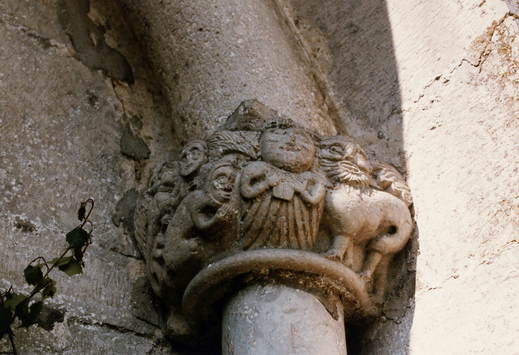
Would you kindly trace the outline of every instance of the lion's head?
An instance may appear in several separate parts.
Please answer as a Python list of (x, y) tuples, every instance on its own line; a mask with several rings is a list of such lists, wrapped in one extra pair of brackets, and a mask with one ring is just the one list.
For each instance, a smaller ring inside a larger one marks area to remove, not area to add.
[(370, 184), (372, 168), (366, 155), (360, 145), (355, 142), (349, 137), (340, 135), (338, 136), (331, 136), (321, 139), (319, 156), (320, 160), (320, 164), (330, 180), (335, 183), (346, 183), (350, 185), (368, 187)]

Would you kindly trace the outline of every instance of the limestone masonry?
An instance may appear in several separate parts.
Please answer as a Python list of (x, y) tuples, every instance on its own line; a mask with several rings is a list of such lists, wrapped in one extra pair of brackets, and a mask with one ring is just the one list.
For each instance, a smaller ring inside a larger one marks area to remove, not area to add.
[[(51, 258), (66, 247), (63, 234), (76, 226), (78, 203), (94, 197), (92, 242), (85, 256), (85, 273), (69, 277), (56, 274), (57, 294), (46, 302), (36, 325), (15, 331), (19, 354), (221, 354), (251, 343), (250, 335), (264, 330), (277, 336), (255, 339), (260, 353), (272, 353), (272, 344), (288, 335), (293, 340), (283, 353), (318, 353), (319, 341), (334, 344), (335, 353), (371, 355), (484, 354), (516, 354), (519, 348), (519, 308), (515, 305), (519, 288), (519, 150), (518, 133), (519, 3), (515, 0), (348, 1), (328, 0), (160, 0), (0, 0), (0, 289), (27, 293), (22, 270), (38, 255)], [(223, 327), (223, 339), (209, 334), (206, 346), (196, 350), (191, 344), (206, 342), (199, 330)], [(300, 328), (272, 328), (269, 314), (285, 323), (301, 319)], [(365, 217), (360, 206), (389, 206)], [(361, 199), (355, 191), (370, 190), (369, 199)], [(0, 343), (0, 352), (10, 350), (5, 337)], [(303, 280), (297, 289), (289, 280)], [(359, 220), (369, 227), (356, 229)], [(337, 282), (336, 275), (352, 282)], [(327, 334), (315, 341), (312, 334)]]

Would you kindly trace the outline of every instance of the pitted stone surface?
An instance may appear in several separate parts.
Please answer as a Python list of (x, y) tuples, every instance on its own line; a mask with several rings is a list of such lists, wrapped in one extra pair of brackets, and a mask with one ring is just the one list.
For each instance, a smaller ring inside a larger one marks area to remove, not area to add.
[[(359, 351), (366, 354), (425, 354), (432, 348), (454, 354), (481, 353), (513, 353), (517, 348), (518, 314), (510, 301), (516, 298), (517, 281), (516, 190), (516, 91), (517, 21), (506, 12), (517, 11), (516, 1), (380, 1), (348, 2), (328, 1), (293, 2), (294, 23), (309, 40), (310, 54), (320, 60), (340, 107), (349, 107), (353, 114), (341, 125), (365, 147), (368, 154), (392, 163), (408, 175), (414, 197), (419, 238), (417, 298), (409, 305), (409, 292), (402, 292), (403, 310), (388, 310), (386, 323), (376, 332), (361, 335)], [(93, 195), (97, 203), (94, 219), (96, 240), (85, 275), (88, 281), (79, 287), (83, 298), (91, 285), (100, 296), (101, 308), (117, 311), (128, 328), (133, 321), (119, 299), (133, 288), (124, 283), (142, 278), (142, 266), (120, 255), (136, 255), (129, 235), (109, 221), (121, 196), (153, 175), (144, 165), (119, 155), (122, 126), (143, 139), (150, 149), (150, 164), (177, 158), (190, 133), (216, 127), (244, 98), (240, 93), (256, 91), (242, 85), (251, 82), (233, 70), (233, 81), (225, 81), (229, 69), (246, 57), (236, 49), (243, 30), (228, 38), (197, 24), (210, 16), (210, 11), (198, 15), (193, 5), (181, 27), (182, 35), (170, 35), (152, 51), (142, 50), (151, 38), (161, 38), (160, 30), (142, 30), (143, 39), (137, 41), (114, 2), (91, 0), (89, 18), (105, 29), (105, 43), (122, 52), (135, 70), (136, 81), (131, 87), (89, 69), (74, 59), (74, 48), (58, 20), (58, 1), (2, 0), (0, 4), (0, 210), (2, 233), (1, 282), (22, 285), (21, 270), (34, 256), (64, 247), (60, 233), (75, 225), (76, 202)], [(150, 351), (152, 343), (121, 328), (107, 330), (97, 324), (77, 339), (69, 353)], [(63, 353), (69, 339), (66, 335), (73, 326), (64, 321), (49, 333), (35, 326), (27, 333), (20, 331), (21, 345), (31, 353)], [(49, 305), (58, 309), (70, 301), (70, 319), (77, 317), (82, 322), (101, 321), (95, 304), (88, 303), (89, 316), (83, 315), (72, 284), (59, 280), (68, 292)], [(267, 73), (276, 69), (276, 63), (258, 57), (257, 71), (246, 75), (268, 77), (255, 81), (274, 108), (280, 107)], [(130, 9), (142, 10), (142, 27), (173, 28), (158, 4), (142, 3)], [(168, 53), (180, 45), (179, 68), (189, 62), (191, 44), (211, 47), (200, 56), (177, 77)], [(165, 53), (153, 69), (163, 72), (164, 92), (140, 53)], [(123, 287), (107, 297), (96, 278)], [(226, 114), (212, 114), (205, 101), (221, 102)], [(140, 347), (111, 347), (110, 339), (122, 339), (129, 344), (147, 344)], [(291, 99), (290, 110), (305, 113), (304, 100)], [(221, 64), (222, 71), (207, 70), (202, 61)], [(98, 331), (103, 333), (92, 350), (88, 341)], [(413, 261), (417, 253), (411, 250), (406, 268), (414, 272)], [(196, 86), (196, 71), (202, 71), (206, 85)], [(304, 76), (299, 81), (312, 96), (312, 86)], [(108, 272), (122, 273), (116, 281), (103, 279)], [(185, 116), (198, 126), (184, 129)], [(291, 85), (278, 81), (275, 86), (283, 90)], [(223, 12), (233, 19), (241, 12)], [(252, 18), (260, 13), (241, 11)], [(214, 58), (204, 54), (211, 51), (219, 55)], [(221, 26), (233, 29), (234, 21)], [(296, 68), (292, 72), (305, 73), (306, 69)], [(293, 75), (280, 76), (291, 81)]]
[(324, 134), (332, 134), (336, 131), (323, 99), (323, 93), (312, 78), (312, 72), (302, 53), (298, 51), (298, 44), (273, 3), (261, 0), (241, 1), (202, 0), (158, 3), (154, 1), (121, 1), (131, 12), (132, 17), (137, 33), (147, 40), (155, 65), (161, 68), (161, 78), (167, 93), (178, 126), (185, 125), (187, 136), (194, 137), (221, 124), (221, 119), (232, 113), (239, 103), (246, 99), (256, 99), (288, 116), (292, 117), (305, 126)]
[[(64, 232), (76, 227), (77, 219), (75, 213), (79, 202), (91, 196), (96, 200), (96, 207), (91, 219), (94, 225), (93, 242), (86, 255), (84, 274), (69, 278), (57, 272), (50, 276), (58, 281), (56, 297), (45, 302), (50, 309), (65, 315), (65, 321), (56, 323), (50, 332), (34, 325), (29, 331), (15, 330), (21, 353), (49, 354), (54, 353), (143, 353), (153, 350), (155, 339), (161, 337), (157, 325), (148, 323), (151, 314), (145, 321), (136, 308), (134, 285), (144, 274), (141, 262), (135, 259), (138, 254), (123, 226), (116, 228), (111, 219), (118, 201), (128, 189), (136, 185), (137, 176), (147, 173), (138, 169), (138, 164), (120, 154), (120, 138), (125, 124), (136, 135), (147, 141), (152, 150), (164, 142), (160, 137), (150, 143), (145, 136), (150, 131), (165, 129), (167, 117), (158, 118), (161, 104), (154, 103), (152, 97), (157, 92), (145, 89), (148, 84), (138, 79), (130, 93), (127, 87), (113, 89), (116, 84), (99, 72), (91, 70), (74, 58), (74, 50), (57, 20), (57, 1), (37, 2), (1, 1), (0, 6), (0, 199), (0, 284), (3, 290), (11, 285), (19, 292), (29, 292), (23, 281), (23, 270), (36, 256), (44, 256), (48, 260), (58, 256), (66, 246)], [(88, 348), (88, 334), (80, 332), (70, 338), (71, 325), (66, 320), (75, 319), (81, 324), (90, 324), (92, 332), (110, 330), (97, 341), (101, 347)], [(137, 348), (101, 344), (109, 338), (115, 338), (122, 333), (128, 344), (135, 343)], [(143, 125), (132, 124), (127, 117), (147, 115)], [(126, 105), (129, 97), (140, 97), (133, 102), (139, 109)], [(135, 57), (131, 57), (142, 75), (143, 65)], [(168, 147), (174, 150), (171, 138), (167, 136)]]
[(223, 330), (223, 355), (235, 354), (240, 355), (265, 354), (280, 355), (284, 354), (341, 355), (346, 355), (346, 340), (344, 336), (344, 321), (342, 317), (336, 320), (332, 318), (324, 306), (313, 296), (305, 292), (278, 285), (251, 286), (241, 291), (230, 300), (224, 309)]

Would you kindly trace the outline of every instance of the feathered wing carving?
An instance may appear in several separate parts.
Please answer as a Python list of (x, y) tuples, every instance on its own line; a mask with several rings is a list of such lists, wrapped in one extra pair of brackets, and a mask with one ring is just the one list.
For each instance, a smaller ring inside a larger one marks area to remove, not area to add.
[(400, 199), (409, 207), (413, 203), (410, 189), (405, 179), (392, 165), (375, 160), (374, 161), (372, 174), (377, 184), (382, 190), (392, 194)]
[(221, 156), (231, 153), (241, 153), (255, 160), (259, 158), (260, 154), (258, 140), (258, 132), (250, 131), (218, 131), (208, 138), (210, 150)]

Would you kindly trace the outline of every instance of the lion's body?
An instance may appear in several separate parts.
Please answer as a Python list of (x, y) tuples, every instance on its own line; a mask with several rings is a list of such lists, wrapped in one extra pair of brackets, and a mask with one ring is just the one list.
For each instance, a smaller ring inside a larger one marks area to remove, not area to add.
[[(325, 218), (324, 222), (328, 227), (334, 239), (334, 248), (327, 253), (328, 257), (343, 260), (345, 254), (348, 249), (359, 247), (366, 250), (367, 256), (362, 271), (369, 279), (375, 270), (378, 261), (373, 264), (369, 262), (370, 254), (377, 254), (381, 256), (393, 255), (401, 250), (407, 242), (412, 231), (412, 219), (407, 205), (398, 198), (388, 193), (367, 187), (355, 187), (342, 183), (327, 192), (325, 199)], [(346, 257), (345, 264), (351, 264), (351, 260)]]
[[(369, 248), (374, 249), (383, 254), (397, 253), (406, 244), (412, 229), (412, 222), (409, 210), (405, 203), (396, 197), (388, 193), (370, 188), (354, 187), (345, 184), (341, 184), (334, 189), (328, 191), (325, 198), (325, 215), (329, 221), (329, 226), (333, 235), (342, 235), (350, 238), (354, 244), (364, 246), (371, 242)], [(386, 235), (378, 240), (374, 240), (375, 237)]]

